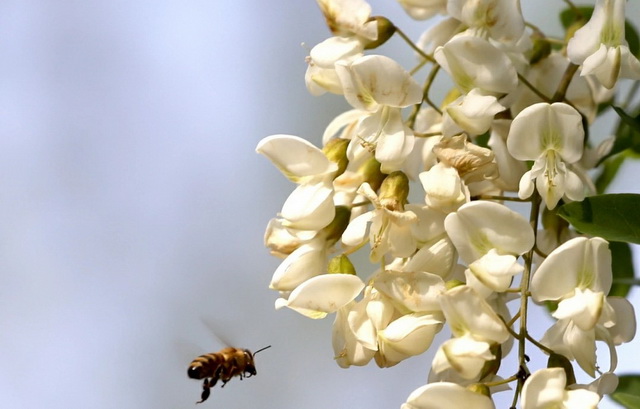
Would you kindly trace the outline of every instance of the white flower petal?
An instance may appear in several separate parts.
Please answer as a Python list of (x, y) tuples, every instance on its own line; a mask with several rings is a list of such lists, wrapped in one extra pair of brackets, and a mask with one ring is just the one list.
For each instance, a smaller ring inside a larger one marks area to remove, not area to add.
[(335, 206), (333, 200), (334, 191), (331, 182), (328, 180), (322, 183), (308, 184), (300, 185), (292, 192), (283, 205), (281, 215), (285, 220), (283, 223), (284, 226), (300, 230), (319, 230), (325, 227), (332, 221), (335, 216)]
[(288, 178), (296, 183), (300, 183), (311, 177), (316, 177), (319, 175), (324, 175), (337, 170), (337, 165), (329, 160), (320, 149), (304, 139), (296, 136), (279, 134), (266, 137), (259, 142), (256, 148), (257, 152), (264, 155)]
[[(597, 237), (590, 239), (578, 237), (564, 243), (553, 251), (541, 264), (533, 275), (531, 286), (532, 298), (537, 302), (548, 300), (557, 300), (572, 295), (575, 288), (589, 289), (596, 292), (608, 293), (612, 283), (611, 262), (611, 253), (605, 240)], [(563, 274), (557, 274), (559, 270)]]
[(489, 397), (469, 390), (464, 387), (454, 383), (446, 382), (437, 382), (420, 387), (411, 393), (406, 402), (401, 409), (440, 409), (444, 408), (451, 409), (495, 409), (493, 402)]
[(460, 254), (461, 259), (469, 264), (486, 254), (492, 249), (496, 249), (498, 254), (507, 255), (520, 255), (530, 250), (534, 243), (534, 234), (527, 220), (516, 212), (501, 204), (487, 201), (473, 201), (463, 205), (454, 213), (449, 214), (445, 220), (445, 229)]
[(312, 278), (304, 282), (291, 292), (287, 301), (287, 307), (311, 318), (323, 318), (328, 314), (336, 311), (351, 301), (361, 292), (364, 287), (364, 283), (357, 276), (348, 274), (324, 274)]

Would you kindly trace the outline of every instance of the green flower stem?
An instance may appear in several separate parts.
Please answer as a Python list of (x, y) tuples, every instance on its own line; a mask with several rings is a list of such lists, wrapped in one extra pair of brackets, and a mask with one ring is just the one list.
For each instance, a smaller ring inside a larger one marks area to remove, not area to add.
[(518, 73), (518, 79), (528, 88), (535, 94), (544, 101), (550, 103), (551, 99), (545, 95), (540, 91), (532, 84), (522, 75)]
[(555, 353), (554, 351), (542, 344), (536, 340), (527, 333), (526, 338), (537, 347), (542, 350), (548, 353), (549, 354)]
[(423, 89), (423, 100), (419, 103), (414, 106), (411, 113), (407, 119), (407, 126), (413, 128), (418, 113), (421, 107), (423, 102), (425, 102), (440, 114), (442, 114), (441, 110), (430, 100), (429, 95), (430, 88), (434, 81), (438, 71), (439, 71), (440, 67), (437, 63), (432, 68), (425, 82)]
[[(528, 358), (526, 354), (527, 327), (528, 309), (529, 285), (530, 287), (532, 265), (533, 261), (534, 249), (532, 248), (523, 256), (524, 260), (524, 269), (522, 277), (521, 286), (522, 290), (521, 294), (520, 317), (520, 325), (518, 337), (518, 352), (519, 362), (521, 370), (526, 370), (526, 365)], [(532, 197), (530, 216), (530, 224), (535, 234), (537, 231), (538, 221), (540, 210), (541, 199), (539, 194), (536, 190)], [(523, 376), (518, 378), (518, 383), (513, 405), (514, 407), (521, 391), (525, 378)]]
[(579, 67), (578, 65), (571, 63), (567, 66), (559, 85), (552, 99), (552, 102), (559, 102), (563, 101), (568, 103), (568, 101), (564, 101), (567, 90), (572, 80), (574, 75)]
[(514, 375), (512, 376), (498, 381), (488, 382), (484, 382), (483, 384), (488, 387), (492, 387), (501, 385), (509, 383), (514, 381), (518, 379), (518, 375)]
[(400, 28), (395, 25), (394, 24), (395, 29), (395, 33), (396, 33), (415, 51), (423, 58), (428, 61), (434, 63), (436, 62), (433, 57), (427, 54), (416, 45)]

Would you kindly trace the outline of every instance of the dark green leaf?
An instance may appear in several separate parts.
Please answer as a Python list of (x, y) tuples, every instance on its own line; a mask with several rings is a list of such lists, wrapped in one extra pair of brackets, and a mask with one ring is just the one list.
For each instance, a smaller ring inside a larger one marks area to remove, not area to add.
[(631, 53), (636, 56), (640, 56), (640, 38), (632, 23), (628, 19), (625, 22), (625, 37), (628, 43), (628, 46)]
[(560, 14), (560, 18), (562, 26), (565, 30), (575, 23), (581, 21), (585, 24), (591, 16), (593, 12), (594, 8), (589, 6), (580, 6), (582, 7), (570, 8), (564, 9)]
[[(611, 241), (609, 245), (612, 255), (612, 262), (613, 278), (614, 282), (609, 292), (608, 296), (613, 296), (626, 297), (631, 287), (631, 283), (634, 278), (634, 270), (632, 254), (628, 243)], [(618, 280), (621, 282), (616, 282)]]
[(609, 241), (616, 241), (640, 243), (640, 195), (636, 194), (606, 194), (586, 198), (581, 202), (574, 202), (563, 205), (558, 210), (558, 215), (568, 221), (580, 232), (601, 237)]
[(618, 107), (612, 106), (616, 113), (620, 116), (621, 120), (617, 128), (615, 138), (614, 144), (610, 152), (599, 161), (598, 165), (607, 159), (629, 148), (636, 153), (640, 153), (640, 115), (636, 114), (635, 118), (631, 116)]
[(604, 162), (603, 168), (601, 172), (597, 177), (595, 183), (597, 193), (601, 194), (604, 193), (617, 174), (622, 164), (627, 157), (625, 154), (620, 154), (616, 156), (611, 158), (610, 158)]
[(625, 407), (629, 409), (640, 409), (640, 375), (624, 375), (619, 377), (619, 383), (615, 392), (610, 395), (611, 398)]
[(637, 114), (635, 118), (626, 113), (622, 108), (613, 106), (613, 108), (620, 117), (624, 123), (625, 123), (637, 132), (640, 132), (640, 118)]

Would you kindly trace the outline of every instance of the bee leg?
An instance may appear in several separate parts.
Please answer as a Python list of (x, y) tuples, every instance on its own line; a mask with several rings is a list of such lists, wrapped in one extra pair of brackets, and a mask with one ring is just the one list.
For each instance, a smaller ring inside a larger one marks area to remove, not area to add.
[[(207, 400), (210, 395), (210, 388), (214, 385), (212, 385), (207, 381), (209, 380), (205, 378), (204, 382), (203, 383), (203, 390), (201, 396), (201, 400), (195, 403), (199, 404)], [(215, 384), (215, 381), (212, 382)]]

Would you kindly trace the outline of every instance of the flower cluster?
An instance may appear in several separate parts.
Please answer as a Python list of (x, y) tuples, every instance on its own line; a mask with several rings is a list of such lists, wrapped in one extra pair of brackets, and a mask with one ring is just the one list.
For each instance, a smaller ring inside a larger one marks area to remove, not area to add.
[[(640, 64), (625, 41), (625, 0), (597, 0), (591, 17), (572, 29), (566, 42), (549, 38), (523, 17), (518, 0), (460, 0), (398, 1), (411, 17), (422, 20), (438, 14), (446, 15), (414, 44), (387, 18), (371, 16), (371, 6), (364, 0), (317, 0), (333, 36), (311, 48), (304, 82), (312, 95), (339, 94), (353, 107), (327, 124), (320, 148), (297, 136), (280, 134), (264, 138), (256, 148), (297, 186), (286, 200), (279, 215), (269, 222), (264, 241), (273, 255), (283, 259), (269, 285), (280, 294), (275, 308), (287, 307), (316, 320), (334, 312), (333, 343), (336, 361), (342, 368), (372, 362), (386, 368), (434, 347), (435, 351), (428, 384), (413, 392), (402, 408), (468, 407), (493, 408), (492, 393), (513, 387), (523, 409), (572, 407), (595, 408), (603, 395), (615, 389), (616, 346), (635, 337), (634, 307), (624, 298), (608, 296), (612, 283), (611, 252), (605, 239), (583, 235), (560, 222), (554, 212), (565, 203), (578, 202), (596, 193), (591, 170), (608, 154), (612, 144), (608, 139), (595, 147), (587, 130), (598, 114), (598, 105), (611, 100), (621, 78), (640, 79)], [(395, 34), (404, 39), (419, 56), (411, 72), (389, 57), (373, 52)], [(530, 302), (551, 307), (556, 322), (538, 340), (527, 330), (526, 319)], [(440, 104), (433, 103), (429, 92), (434, 81), (445, 76), (456, 86)], [(552, 357), (548, 366), (531, 372), (525, 347), (536, 347)], [(602, 372), (597, 362), (596, 341), (603, 341), (610, 351), (609, 369)], [(572, 361), (596, 381), (589, 386), (574, 384)], [(498, 370), (515, 342), (518, 346), (518, 367)], [(528, 219), (505, 205), (513, 200), (530, 204)], [(354, 266), (350, 257), (363, 249), (374, 266)], [(446, 327), (452, 338), (434, 346), (434, 337)], [(417, 76), (428, 68), (425, 83), (418, 83)], [(541, 213), (556, 223), (539, 223)]]

